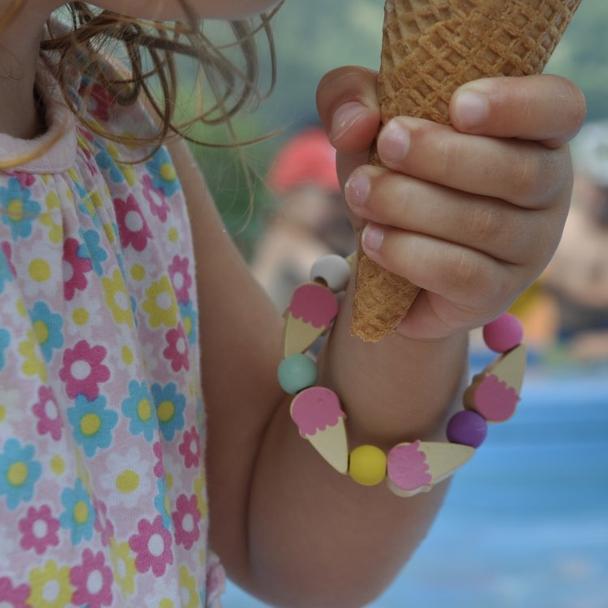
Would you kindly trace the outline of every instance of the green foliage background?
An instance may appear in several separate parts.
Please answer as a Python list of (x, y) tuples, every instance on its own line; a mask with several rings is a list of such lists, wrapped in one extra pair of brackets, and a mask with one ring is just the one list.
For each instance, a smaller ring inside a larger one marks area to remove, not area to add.
[[(263, 135), (280, 128), (283, 133), (261, 144), (245, 148), (240, 152), (254, 172), (263, 177), (274, 154), (287, 137), (316, 119), (315, 92), (319, 80), (329, 70), (343, 65), (356, 64), (376, 69), (379, 63), (383, 9), (383, 0), (288, 0), (275, 18), (273, 26), (279, 66), (278, 83), (272, 96), (254, 113), (246, 113), (235, 123), (239, 138), (246, 139)], [(546, 71), (570, 78), (581, 87), (587, 96), (590, 120), (598, 120), (608, 116), (608, 37), (605, 32), (608, 25), (608, 0), (584, 0), (578, 12)], [(249, 258), (266, 219), (276, 203), (258, 180), (251, 196), (242, 168), (238, 152), (234, 150), (203, 148), (196, 146), (194, 150), (207, 178), (225, 222), (245, 256)], [(263, 55), (262, 73), (269, 73), (269, 59)], [(214, 134), (217, 141), (226, 141), (226, 135)], [(248, 216), (253, 197), (253, 213)]]

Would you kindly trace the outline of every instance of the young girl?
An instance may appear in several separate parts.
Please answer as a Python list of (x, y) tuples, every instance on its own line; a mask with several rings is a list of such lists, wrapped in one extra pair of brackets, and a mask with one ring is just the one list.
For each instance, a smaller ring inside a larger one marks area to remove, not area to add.
[[(388, 585), (424, 537), (442, 501), (447, 484), (411, 499), (396, 498), (383, 485), (367, 489), (332, 471), (301, 438), (289, 417), (289, 400), (275, 378), (281, 355), (282, 320), (230, 241), (183, 138), (169, 138), (155, 150), (154, 133), (167, 133), (172, 111), (128, 92), (148, 80), (137, 53), (150, 44), (151, 24), (136, 19), (181, 21), (182, 45), (171, 47), (173, 34), (156, 22), (156, 40), (182, 53), (194, 48), (191, 15), (236, 20), (273, 7), (275, 0), (101, 0), (102, 13), (82, 3), (70, 3), (73, 26), (47, 21), (61, 0), (0, 0), (2, 75), (0, 83), (0, 509), (0, 604), (16, 607), (111, 606), (168, 608), (218, 605), (224, 567), (234, 581), (269, 604), (293, 607), (362, 606)], [(363, 236), (366, 249), (377, 262), (424, 288), (398, 333), (378, 344), (364, 344), (348, 334), (354, 283), (349, 284), (336, 325), (319, 359), (320, 383), (338, 392), (348, 413), (349, 440), (391, 447), (396, 441), (441, 435), (450, 409), (457, 408), (466, 374), (467, 331), (497, 317), (546, 265), (559, 239), (569, 204), (571, 172), (566, 142), (579, 128), (585, 111), (582, 96), (569, 82), (553, 77), (484, 80), (461, 88), (451, 104), (453, 128), (401, 117), (382, 129), (378, 149), (389, 170), (363, 166), (379, 126), (374, 72), (350, 66), (326, 75), (318, 89), (318, 110), (338, 151), (338, 165), (355, 229), (368, 226)], [(129, 49), (124, 67), (102, 59), (94, 40), (108, 34), (110, 54), (121, 39)], [(161, 59), (154, 64), (169, 91), (175, 86), (171, 66)], [(252, 43), (243, 24), (236, 25), (253, 67)], [(208, 57), (223, 63), (209, 44)]]

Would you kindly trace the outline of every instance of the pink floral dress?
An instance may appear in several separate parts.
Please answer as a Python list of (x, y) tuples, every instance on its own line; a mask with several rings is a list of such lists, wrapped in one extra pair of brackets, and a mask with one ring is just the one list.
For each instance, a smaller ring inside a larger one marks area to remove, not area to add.
[[(1, 161), (25, 155), (59, 135), (59, 139), (43, 157), (0, 174), (0, 606), (58, 608), (65, 606), (167, 608), (217, 607), (224, 582), (224, 570), (207, 545), (208, 513), (204, 463), (205, 415), (199, 366), (198, 316), (192, 240), (184, 196), (169, 153), (164, 146), (148, 162), (132, 165), (119, 162), (144, 158), (145, 150), (112, 143), (83, 127), (66, 107), (56, 84), (41, 62), (39, 78), (47, 112), (47, 133), (32, 141), (0, 135)], [(93, 98), (83, 110), (103, 127), (123, 134), (152, 127), (142, 106), (126, 108), (112, 104), (106, 91), (96, 84)], [(90, 77), (75, 74), (71, 95), (82, 106), (81, 94)]]

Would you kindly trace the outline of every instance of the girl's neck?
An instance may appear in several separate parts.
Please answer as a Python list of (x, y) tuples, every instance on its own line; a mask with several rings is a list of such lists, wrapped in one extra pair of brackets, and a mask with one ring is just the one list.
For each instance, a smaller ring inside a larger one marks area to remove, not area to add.
[[(25, 1), (22, 11), (0, 32), (0, 132), (21, 139), (30, 139), (42, 134), (45, 124), (36, 102), (34, 88), (39, 50), (44, 24), (52, 9), (52, 4), (45, 0)], [(0, 15), (7, 9), (6, 2), (0, 2)]]

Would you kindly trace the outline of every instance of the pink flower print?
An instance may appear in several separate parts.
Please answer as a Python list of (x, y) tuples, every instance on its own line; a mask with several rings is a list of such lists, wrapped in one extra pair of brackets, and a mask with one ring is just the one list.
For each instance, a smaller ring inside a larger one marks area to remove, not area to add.
[(47, 386), (41, 386), (38, 390), (38, 401), (32, 405), (32, 410), (38, 421), (36, 426), (37, 432), (41, 435), (49, 434), (55, 441), (59, 441), (62, 433), (62, 423), (52, 389)]
[(168, 269), (169, 274), (175, 291), (176, 297), (179, 303), (182, 304), (188, 303), (189, 299), (189, 289), (192, 284), (192, 277), (188, 271), (189, 259), (186, 257), (182, 257), (175, 255)]
[(107, 381), (110, 377), (110, 371), (102, 362), (106, 355), (107, 351), (102, 345), (90, 346), (87, 340), (81, 340), (71, 349), (66, 349), (63, 358), (63, 365), (59, 373), (60, 378), (65, 382), (67, 395), (74, 400), (81, 393), (90, 401), (95, 400), (99, 395), (99, 383)]
[(16, 276), (16, 270), (14, 265), (12, 261), (12, 251), (10, 243), (6, 241), (3, 241), (0, 246), (5, 257), (8, 263), (8, 266), (12, 274), (12, 276)]
[(159, 514), (152, 522), (146, 519), (141, 519), (138, 523), (138, 533), (133, 535), (129, 539), (129, 545), (133, 551), (137, 554), (135, 562), (137, 570), (141, 573), (144, 573), (151, 569), (156, 578), (162, 576), (166, 569), (167, 565), (173, 563), (173, 557), (171, 549), (172, 538), (168, 529), (164, 527), (161, 516)]
[(82, 561), (80, 565), (72, 567), (70, 571), (70, 581), (74, 587), (72, 602), (77, 605), (85, 605), (89, 608), (99, 608), (103, 606), (108, 606), (112, 603), (113, 597), (111, 589), (113, 580), (112, 570), (105, 562), (104, 554), (101, 550), (95, 554), (89, 549), (85, 549), (82, 554)]
[(30, 608), (31, 605), (27, 602), (27, 600), (30, 594), (30, 587), (26, 584), (22, 584), (14, 587), (8, 577), (0, 576), (0, 602), (10, 603), (11, 608)]
[(72, 300), (76, 290), (84, 290), (87, 286), (87, 279), (84, 273), (92, 271), (92, 259), (79, 257), (77, 253), (80, 247), (80, 243), (75, 238), (69, 238), (65, 240), (63, 258), (64, 290), (64, 295), (67, 300)]
[(191, 429), (184, 432), (182, 442), (179, 446), (179, 452), (183, 455), (186, 468), (198, 467), (200, 460), (200, 437), (194, 425)]
[(77, 127), (78, 133), (81, 135), (91, 143), (95, 141), (95, 136), (91, 133), (89, 129), (86, 128), (79, 124)]
[(148, 240), (152, 234), (139, 207), (135, 198), (133, 195), (129, 195), (126, 201), (119, 198), (114, 199), (114, 203), (119, 229), (121, 244), (124, 248), (130, 245), (137, 251), (141, 251), (145, 249)]
[(165, 336), (168, 346), (163, 350), (163, 354), (166, 359), (170, 360), (172, 369), (176, 372), (182, 369), (189, 370), (189, 352), (188, 341), (184, 332), (183, 325), (180, 323), (177, 328), (170, 329), (166, 332)]
[(16, 178), (20, 184), (23, 188), (27, 188), (33, 185), (36, 181), (34, 176), (30, 173), (18, 171), (14, 173)]
[(154, 186), (153, 181), (149, 175), (145, 174), (142, 181), (143, 183), (143, 192), (144, 196), (148, 202), (151, 213), (158, 218), (163, 223), (165, 223), (168, 215), (169, 209), (164, 192)]
[(215, 605), (214, 601), (220, 597), (225, 589), (226, 577), (225, 570), (218, 557), (215, 553), (210, 552), (207, 564), (206, 573), (206, 578), (207, 600), (208, 605)]
[(158, 478), (163, 478), (165, 473), (163, 459), (162, 447), (161, 443), (158, 441), (153, 444), (153, 451), (157, 459), (153, 469), (154, 475)]
[(200, 512), (197, 505), (196, 495), (192, 495), (189, 499), (186, 495), (182, 494), (178, 497), (176, 505), (177, 509), (172, 513), (172, 517), (175, 529), (175, 537), (177, 545), (183, 545), (188, 551), (200, 536), (199, 526), (200, 518)]
[(39, 555), (43, 554), (49, 546), (55, 546), (59, 544), (59, 540), (57, 532), (60, 526), (59, 520), (53, 517), (49, 505), (42, 505), (38, 510), (34, 507), (29, 507), (25, 516), (17, 524), (22, 535), (20, 542), (21, 547), (25, 550), (32, 549)]
[(90, 110), (91, 114), (100, 121), (107, 122), (110, 117), (109, 110), (114, 100), (108, 89), (98, 84), (94, 84), (90, 90), (90, 95), (89, 99), (93, 102), (92, 107)]
[(114, 535), (114, 527), (112, 521), (109, 519), (108, 514), (107, 505), (102, 501), (96, 498), (93, 498), (93, 504), (96, 515), (94, 526), (95, 529), (100, 535), (103, 546), (107, 546)]

